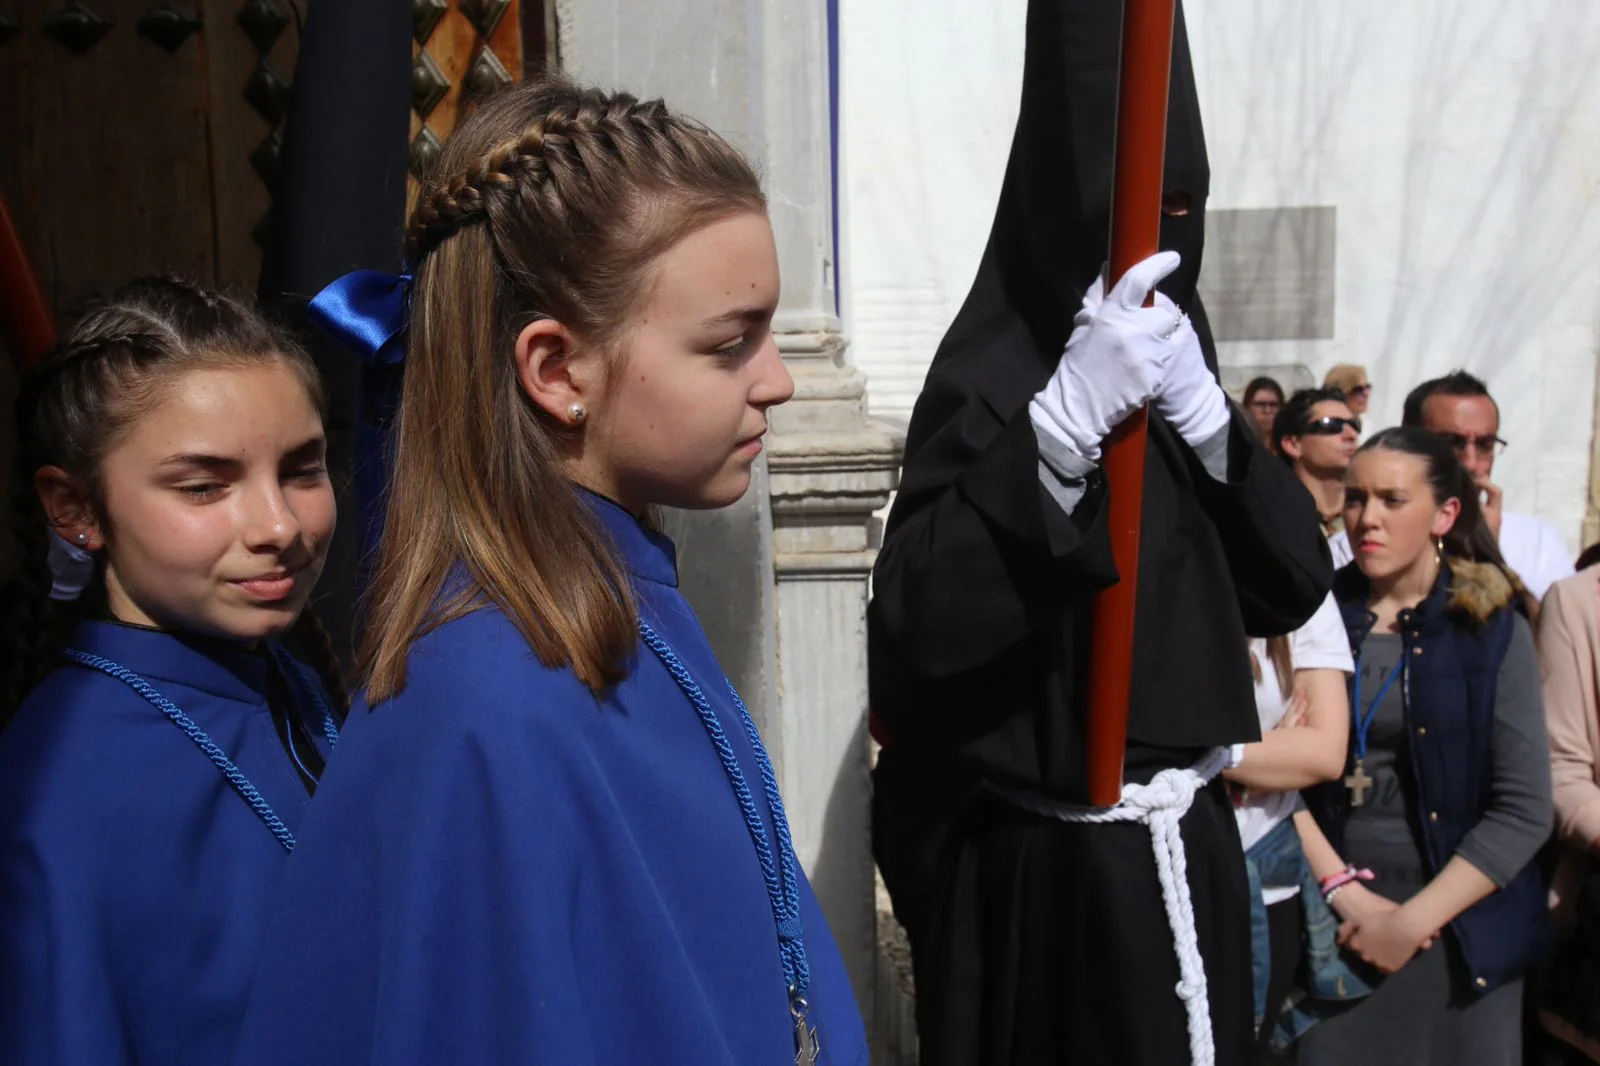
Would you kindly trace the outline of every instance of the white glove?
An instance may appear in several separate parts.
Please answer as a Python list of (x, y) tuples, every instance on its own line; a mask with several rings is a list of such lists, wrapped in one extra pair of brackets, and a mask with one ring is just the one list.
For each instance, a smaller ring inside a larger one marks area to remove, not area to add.
[(1103, 284), (1097, 280), (1086, 296), (1058, 367), (1043, 389), (1030, 401), (1029, 412), (1035, 429), (1086, 461), (1099, 462), (1101, 441), (1122, 421), (1158, 395), (1177, 350), (1172, 337), (1187, 326), (1170, 301), (1158, 294), (1156, 307), (1144, 308), (1143, 303), (1156, 284), (1179, 266), (1179, 255), (1164, 251), (1133, 266), (1102, 301)]
[[(1170, 340), (1176, 349), (1154, 399), (1155, 408), (1191, 447), (1197, 447), (1217, 435), (1230, 422), (1231, 414), (1227, 398), (1216, 378), (1207, 366), (1199, 338), (1185, 315)], [(1157, 293), (1155, 306), (1170, 314), (1178, 314), (1177, 308), (1166, 296)]]

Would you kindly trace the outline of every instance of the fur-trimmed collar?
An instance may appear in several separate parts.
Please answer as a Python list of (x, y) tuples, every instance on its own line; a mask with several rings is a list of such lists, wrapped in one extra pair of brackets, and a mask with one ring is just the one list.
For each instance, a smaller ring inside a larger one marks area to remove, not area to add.
[(1482, 626), (1495, 611), (1512, 605), (1523, 591), (1520, 583), (1506, 568), (1490, 563), (1451, 559), (1446, 564), (1452, 576), (1448, 606), (1449, 611)]
[[(1475, 629), (1485, 624), (1496, 611), (1509, 607), (1522, 609), (1525, 602), (1525, 591), (1520, 581), (1510, 571), (1493, 563), (1451, 559), (1441, 570), (1433, 590), (1416, 608), (1402, 614), (1413, 615), (1426, 626), (1430, 617), (1442, 624), (1450, 617)], [(1359, 611), (1358, 616), (1348, 616), (1353, 624), (1356, 617), (1374, 618), (1368, 609), (1369, 581), (1353, 561), (1337, 573), (1333, 592), (1336, 601)]]

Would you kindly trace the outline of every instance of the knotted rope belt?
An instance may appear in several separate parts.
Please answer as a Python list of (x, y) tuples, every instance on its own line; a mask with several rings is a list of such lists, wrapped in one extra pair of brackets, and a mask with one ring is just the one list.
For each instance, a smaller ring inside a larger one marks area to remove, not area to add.
[(1179, 963), (1180, 979), (1175, 991), (1186, 1007), (1192, 1066), (1215, 1066), (1215, 1050), (1204, 963), (1199, 946), (1180, 823), (1198, 793), (1229, 763), (1228, 749), (1216, 749), (1192, 767), (1161, 770), (1147, 785), (1125, 784), (1118, 805), (1108, 808), (1095, 808), (1055, 802), (1043, 797), (990, 786), (991, 790), (1007, 801), (1033, 813), (1073, 824), (1135, 823), (1149, 825), (1159, 881)]

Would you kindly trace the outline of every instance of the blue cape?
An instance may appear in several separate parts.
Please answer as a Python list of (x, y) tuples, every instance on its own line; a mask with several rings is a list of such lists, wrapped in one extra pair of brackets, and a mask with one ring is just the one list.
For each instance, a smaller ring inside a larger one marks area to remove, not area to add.
[[(652, 653), (640, 646), (628, 678), (598, 701), (568, 669), (543, 666), (503, 613), (487, 607), (442, 626), (412, 646), (405, 690), (374, 709), (358, 703), (299, 837), (241, 1035), (236, 1066), (355, 1066), (682, 1064), (725, 1066), (793, 1063), (796, 1054), (773, 916), (753, 845), (728, 780), (694, 708)], [(707, 639), (679, 590), (672, 546), (608, 502), (593, 502), (631, 574), (643, 615), (674, 648), (709, 696), (772, 830), (755, 760)], [(802, 886), (802, 919), (812, 972), (811, 1011), (829, 1066), (857, 1066), (868, 1057), (862, 1022), (831, 934), (808, 884)]]
[[(0, 1062), (30, 1066), (225, 1063), (233, 1045), (249, 981), (267, 927), (271, 898), (289, 853), (189, 737), (123, 682), (71, 663), (54, 671), (30, 694), (0, 742)], [(106, 622), (79, 625), (70, 646), (114, 661), (142, 676), (184, 711), (234, 761), (293, 832), (309, 801), (270, 718), (265, 659), (242, 649)], [(308, 732), (326, 755), (319, 711), (301, 706)]]

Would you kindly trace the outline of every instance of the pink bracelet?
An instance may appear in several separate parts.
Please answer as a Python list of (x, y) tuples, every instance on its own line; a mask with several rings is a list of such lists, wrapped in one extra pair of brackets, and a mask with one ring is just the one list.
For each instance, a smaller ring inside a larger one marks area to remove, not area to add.
[(1326, 900), (1331, 901), (1332, 896), (1339, 888), (1356, 881), (1371, 881), (1375, 879), (1375, 874), (1369, 869), (1358, 869), (1352, 865), (1339, 872), (1321, 880), (1320, 888)]

